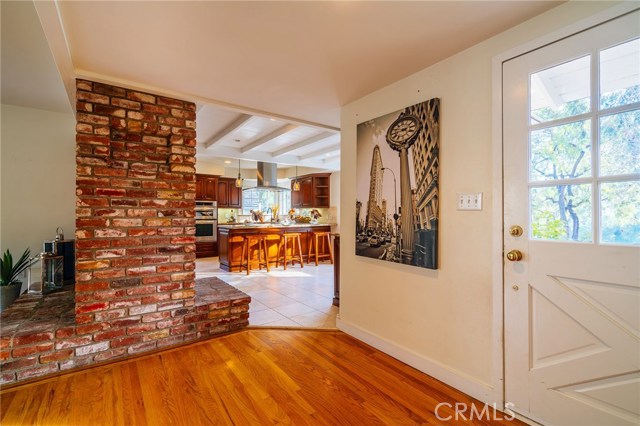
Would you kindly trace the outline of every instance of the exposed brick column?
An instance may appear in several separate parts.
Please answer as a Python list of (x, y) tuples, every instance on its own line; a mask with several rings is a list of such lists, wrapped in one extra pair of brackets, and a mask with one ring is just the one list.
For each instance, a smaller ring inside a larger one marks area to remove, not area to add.
[(77, 238), (76, 324), (91, 328), (91, 344), (83, 348), (86, 354), (107, 351), (116, 356), (150, 350), (160, 345), (176, 343), (190, 337), (184, 325), (184, 316), (194, 304), (195, 235), (194, 214), (195, 184), (195, 104), (183, 101), (84, 80), (77, 80)]

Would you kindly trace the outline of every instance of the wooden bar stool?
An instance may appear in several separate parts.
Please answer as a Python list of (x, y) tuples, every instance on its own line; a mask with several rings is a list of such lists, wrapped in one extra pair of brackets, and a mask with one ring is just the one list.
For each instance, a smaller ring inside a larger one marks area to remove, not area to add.
[(263, 265), (266, 266), (267, 272), (269, 272), (268, 253), (265, 235), (257, 234), (245, 236), (245, 240), (242, 255), (245, 261), (247, 275), (250, 275), (251, 266), (252, 248), (255, 253), (255, 243), (257, 243), (258, 257), (258, 266), (260, 270)]
[[(287, 263), (290, 262), (293, 266), (295, 263), (295, 252), (296, 244), (297, 242), (298, 254), (298, 259), (302, 269), (304, 266), (302, 255), (300, 233), (290, 233), (284, 232), (281, 237), (276, 266), (278, 266), (279, 260), (281, 259), (280, 254), (280, 247), (284, 248), (282, 258), (285, 271), (287, 268)], [(287, 253), (288, 251), (288, 244), (291, 240), (291, 246), (292, 251), (291, 255), (291, 259), (288, 259)]]
[[(246, 238), (242, 235), (229, 236), (229, 242), (230, 252), (233, 253), (233, 244), (239, 244), (242, 248), (242, 254), (239, 259), (240, 259), (239, 266), (239, 271), (237, 272), (242, 272), (243, 268), (247, 269), (244, 263), (245, 244)], [(230, 264), (229, 266), (230, 270), (234, 270), (232, 268), (238, 265)], [(229, 256), (230, 259), (237, 258), (237, 256)]]
[[(318, 266), (318, 262), (323, 259), (328, 258), (332, 264), (334, 263), (332, 251), (331, 247), (330, 232), (312, 232), (309, 241), (307, 263), (310, 263), (311, 259), (312, 251), (315, 256), (315, 265)], [(325, 245), (325, 240), (328, 248), (329, 254), (324, 253)], [(322, 253), (319, 249), (319, 243), (322, 242)]]
[(264, 234), (265, 239), (265, 243), (266, 259), (267, 263), (273, 262), (273, 258), (269, 256), (269, 252), (273, 246), (274, 242), (276, 246), (276, 255), (275, 257), (276, 267), (278, 266), (279, 248), (280, 248), (281, 234), (279, 233), (274, 233), (272, 234)]

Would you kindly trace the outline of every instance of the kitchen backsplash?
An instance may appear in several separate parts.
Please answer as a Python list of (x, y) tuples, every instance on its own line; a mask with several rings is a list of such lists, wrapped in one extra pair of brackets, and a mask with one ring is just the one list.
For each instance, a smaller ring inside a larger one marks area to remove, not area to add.
[[(235, 217), (237, 222), (241, 222), (247, 219), (251, 219), (251, 215), (238, 214), (242, 211), (238, 209), (222, 208), (218, 208), (218, 223), (221, 224), (228, 223), (231, 217)], [(317, 210), (320, 212), (321, 216), (318, 220), (319, 223), (330, 223), (332, 224), (337, 222), (337, 208), (332, 207), (330, 208), (318, 208)], [(304, 209), (296, 209), (296, 214), (303, 216), (310, 216), (311, 209), (302, 208)], [(272, 215), (266, 214), (264, 217), (266, 221), (270, 220)], [(279, 218), (283, 219), (287, 216), (280, 213)]]

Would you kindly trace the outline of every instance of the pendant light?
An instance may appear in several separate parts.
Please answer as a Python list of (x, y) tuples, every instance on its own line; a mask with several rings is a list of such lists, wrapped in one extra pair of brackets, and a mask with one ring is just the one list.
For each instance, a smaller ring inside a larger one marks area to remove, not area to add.
[(297, 165), (296, 168), (296, 176), (293, 185), (292, 190), (296, 192), (299, 191), (300, 191), (300, 184), (298, 181), (298, 176)]
[(242, 188), (243, 186), (243, 178), (241, 177), (240, 168), (240, 158), (238, 161), (238, 176), (236, 180), (235, 181), (235, 186), (238, 188)]

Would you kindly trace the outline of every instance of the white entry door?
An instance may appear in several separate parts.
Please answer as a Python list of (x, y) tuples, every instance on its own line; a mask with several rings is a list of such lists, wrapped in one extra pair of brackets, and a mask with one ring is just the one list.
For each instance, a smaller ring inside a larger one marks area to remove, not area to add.
[(514, 411), (541, 423), (551, 425), (640, 425), (640, 38), (640, 11), (629, 14), (503, 63), (504, 232), (505, 334), (505, 400)]

